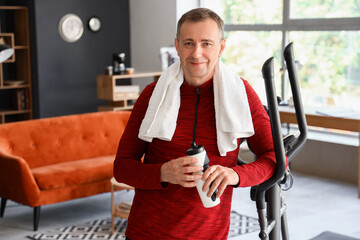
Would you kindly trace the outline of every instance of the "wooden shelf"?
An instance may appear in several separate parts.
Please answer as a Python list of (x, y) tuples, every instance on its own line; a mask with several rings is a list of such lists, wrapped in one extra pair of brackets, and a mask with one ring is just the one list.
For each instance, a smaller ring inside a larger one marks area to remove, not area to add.
[(5, 89), (3, 90), (10, 89), (14, 89), (29, 88), (30, 86), (30, 84), (26, 84), (12, 85), (6, 85), (6, 82), (3, 87), (0, 89)]
[[(32, 119), (32, 101), (30, 51), (29, 30), (29, 25), (28, 10), (26, 6), (0, 6), (0, 12), (3, 22), (2, 26), (7, 26), (1, 29), (1, 31), (7, 31), (0, 33), (0, 38), (3, 38), (6, 43), (14, 49), (14, 53), (10, 59), (0, 64), (0, 124), (9, 122)], [(21, 91), (21, 97), (18, 97)], [(21, 109), (17, 106), (22, 106)]]
[(21, 110), (4, 109), (0, 109), (0, 124), (12, 122), (17, 121), (28, 120), (32, 114), (32, 110), (31, 109)]
[(141, 73), (141, 72), (139, 73), (130, 74), (118, 75), (114, 75), (110, 76), (106, 75), (101, 75), (104, 77), (108, 77), (114, 79), (122, 79), (135, 78), (152, 77), (157, 77), (156, 81), (159, 78), (162, 72), (145, 72)]
[[(1, 44), (2, 43), (9, 45), (12, 49), (15, 49), (14, 38), (14, 34), (12, 33), (0, 33)], [(5, 63), (15, 62), (15, 54), (13, 54), (10, 58), (5, 61)]]
[(134, 105), (130, 105), (130, 106), (119, 107), (111, 106), (98, 106), (98, 110), (99, 112), (106, 111), (119, 111), (128, 110), (132, 110), (133, 106)]
[(14, 115), (18, 114), (31, 113), (31, 110), (29, 109), (21, 110), (5, 109), (1, 110), (0, 108), (0, 114), (5, 115)]
[[(122, 86), (124, 85), (118, 86), (116, 84), (116, 80), (120, 79), (128, 79), (149, 77), (153, 77), (156, 82), (162, 73), (160, 72), (146, 72), (142, 73), (138, 73), (123, 75), (101, 75), (97, 76), (97, 95), (99, 99), (108, 100), (110, 105), (106, 106), (99, 106), (97, 111), (112, 111), (127, 110), (131, 110), (134, 104), (128, 104), (131, 103), (131, 100), (136, 100), (139, 94), (139, 90), (138, 86), (131, 85), (129, 86)], [(124, 88), (129, 90), (127, 91), (119, 91), (119, 88)]]
[(114, 233), (114, 218), (117, 217), (125, 219), (128, 219), (132, 203), (117, 202), (115, 198), (115, 192), (118, 191), (124, 190), (128, 191), (130, 190), (134, 190), (134, 188), (126, 184), (117, 182), (114, 177), (110, 180), (111, 186), (111, 209), (112, 229), (112, 233)]
[(28, 46), (24, 45), (18, 45), (14, 46), (14, 49), (17, 50), (27, 50), (30, 48)]
[(0, 6), (0, 10), (27, 10), (27, 7), (23, 6)]

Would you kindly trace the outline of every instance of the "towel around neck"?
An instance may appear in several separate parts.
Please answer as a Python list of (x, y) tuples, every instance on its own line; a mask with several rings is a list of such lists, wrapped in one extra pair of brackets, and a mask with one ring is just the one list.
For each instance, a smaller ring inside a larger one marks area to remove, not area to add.
[[(243, 81), (236, 75), (224, 64), (220, 60), (216, 66), (214, 76), (214, 99), (218, 150), (221, 156), (225, 156), (228, 151), (234, 151), (237, 147), (237, 139), (249, 137), (253, 135), (254, 131), (247, 95)], [(158, 138), (170, 142), (175, 131), (180, 104), (180, 88), (184, 80), (183, 72), (179, 60), (162, 73), (157, 83), (150, 99), (148, 107), (140, 128), (138, 137), (145, 141), (151, 142), (153, 138)]]

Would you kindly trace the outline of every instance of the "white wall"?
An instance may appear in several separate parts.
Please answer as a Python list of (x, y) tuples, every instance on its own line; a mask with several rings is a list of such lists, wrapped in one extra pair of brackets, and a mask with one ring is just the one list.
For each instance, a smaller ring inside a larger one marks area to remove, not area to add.
[[(177, 21), (183, 13), (189, 10), (200, 6), (200, 0), (130, 0), (130, 36), (131, 58), (131, 64), (137, 72), (161, 71), (160, 48), (173, 45), (176, 33), (176, 27)], [(153, 78), (142, 78), (140, 79), (133, 79), (133, 84), (141, 86), (140, 87), (141, 92), (146, 85), (152, 82)]]
[[(174, 41), (176, 25), (176, 0), (130, 0), (130, 36), (131, 58), (131, 63), (137, 72), (161, 71), (160, 52), (161, 47), (172, 45)], [(133, 83), (140, 86), (141, 90), (148, 84), (152, 82), (152, 78), (143, 78), (139, 79), (133, 79)]]
[(194, 8), (197, 8), (201, 6), (201, 0), (177, 0), (176, 3), (176, 8), (177, 12), (176, 21), (178, 21), (183, 14), (188, 11)]

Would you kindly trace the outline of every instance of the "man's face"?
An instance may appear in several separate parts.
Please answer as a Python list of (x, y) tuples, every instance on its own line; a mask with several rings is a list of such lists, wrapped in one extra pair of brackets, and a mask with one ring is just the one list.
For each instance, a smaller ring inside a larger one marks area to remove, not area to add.
[(175, 47), (180, 58), (182, 69), (183, 67), (185, 81), (190, 85), (195, 86), (200, 86), (213, 77), (215, 67), (225, 47), (225, 40), (220, 40), (220, 32), (217, 23), (211, 19), (199, 22), (190, 22), (188, 21), (184, 22), (180, 29), (179, 39), (175, 39)]

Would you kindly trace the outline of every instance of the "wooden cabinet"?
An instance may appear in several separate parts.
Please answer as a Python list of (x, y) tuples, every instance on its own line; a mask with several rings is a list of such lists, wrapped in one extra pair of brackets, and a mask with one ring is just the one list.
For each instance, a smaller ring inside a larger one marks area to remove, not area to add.
[(128, 110), (132, 109), (134, 100), (138, 99), (139, 90), (138, 86), (134, 85), (117, 85), (117, 80), (139, 78), (149, 77), (153, 77), (156, 82), (162, 73), (160, 72), (149, 72), (147, 73), (139, 73), (123, 75), (111, 75), (113, 76), (105, 75), (101, 75), (97, 76), (97, 94), (99, 99), (108, 100), (110, 105), (104, 106), (99, 106), (97, 111), (107, 111)]
[(10, 46), (14, 49), (14, 53), (11, 58), (0, 64), (0, 124), (10, 122), (22, 120), (27, 120), (32, 118), (32, 102), (31, 79), (30, 51), (29, 34), (28, 11), (27, 7), (21, 6), (0, 6), (1, 22), (0, 36), (6, 44)]

